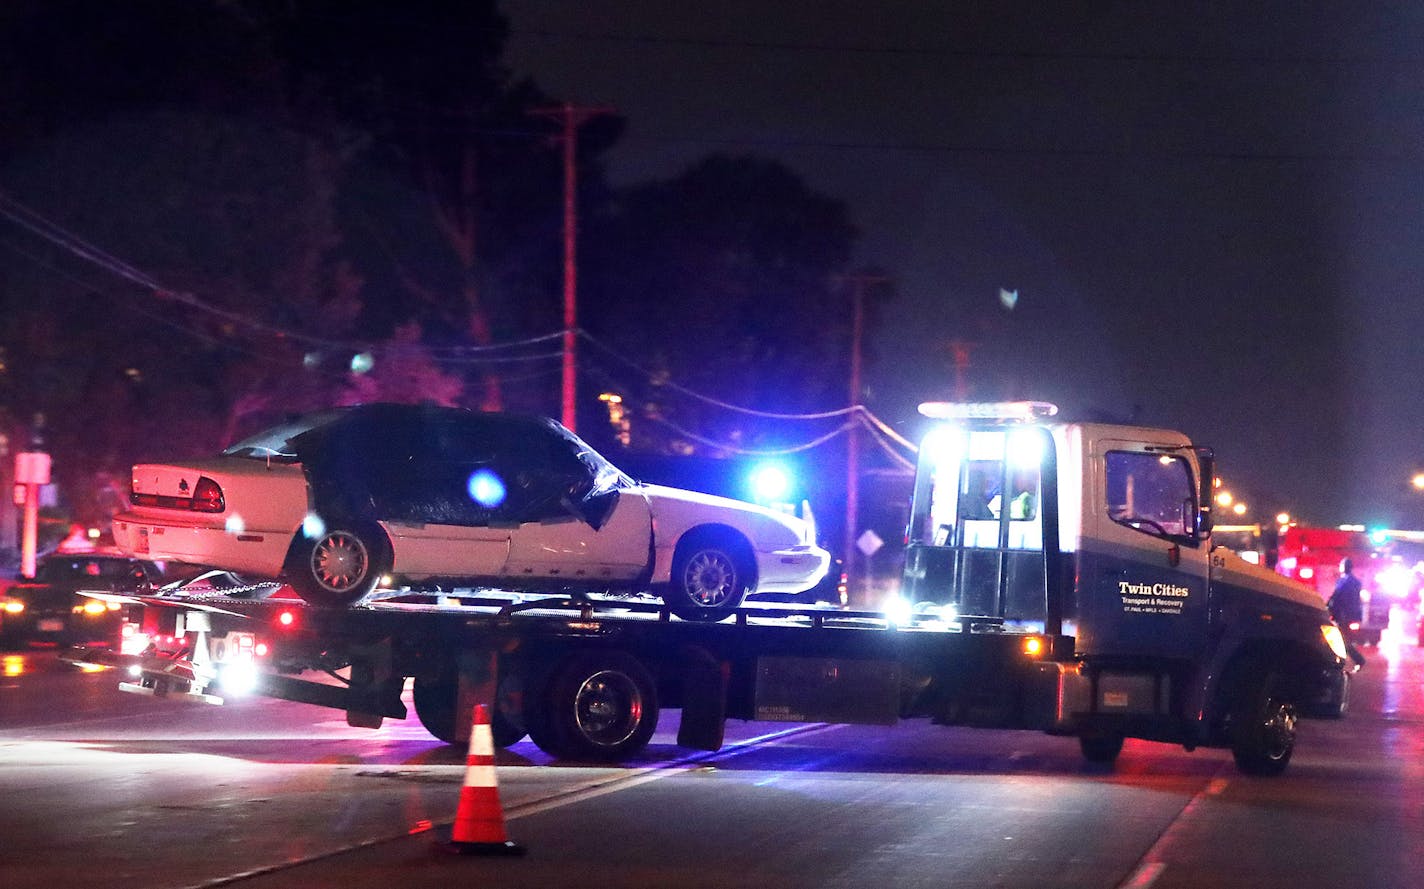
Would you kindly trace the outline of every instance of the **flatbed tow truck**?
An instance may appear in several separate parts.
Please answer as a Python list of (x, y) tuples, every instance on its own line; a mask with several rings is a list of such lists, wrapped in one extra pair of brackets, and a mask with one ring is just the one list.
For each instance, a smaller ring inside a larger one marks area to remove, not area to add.
[(727, 719), (884, 724), (921, 716), (939, 724), (1035, 730), (1077, 738), (1087, 760), (1112, 763), (1128, 737), (1230, 750), (1246, 774), (1279, 775), (1291, 760), (1299, 717), (1337, 718), (1345, 713), (1348, 688), (1344, 642), (1315, 595), (1210, 543), (1213, 456), (1178, 433), (1137, 427), (1051, 422), (1052, 405), (1021, 401), (1006, 405), (925, 404), (921, 411), (938, 422), (921, 445), (901, 595), (882, 611), (849, 611), (828, 606), (744, 605), (722, 621), (682, 620), (652, 597), (538, 597), (492, 591), (389, 589), (359, 607), (322, 609), (283, 594), (280, 583), (234, 586), (218, 575), (168, 589), (94, 595), (127, 605), (143, 651), (74, 650), (68, 659), (120, 667), (131, 674), (124, 691), (217, 703), (242, 691), (344, 710), (351, 725), (373, 727), (408, 715), (401, 695), (409, 679), (416, 716), (436, 738), (455, 744), (469, 737), (468, 713), (478, 701), (491, 706), (495, 743), (506, 746), (525, 736), (557, 757), (607, 761), (629, 758), (647, 745), (662, 709), (681, 708), (679, 745), (718, 750)]

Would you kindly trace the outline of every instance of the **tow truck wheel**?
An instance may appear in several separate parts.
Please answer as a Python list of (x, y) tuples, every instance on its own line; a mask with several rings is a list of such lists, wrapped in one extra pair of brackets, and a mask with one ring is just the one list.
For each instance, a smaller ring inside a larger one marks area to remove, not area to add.
[(750, 553), (733, 538), (705, 533), (690, 536), (679, 543), (672, 566), (671, 581), (663, 590), (662, 597), (673, 613), (686, 620), (715, 621), (722, 619), (740, 605), (751, 583)]
[(632, 656), (617, 651), (574, 654), (555, 671), (544, 702), (547, 706), (539, 716), (529, 715), (530, 737), (544, 750), (556, 756), (604, 761), (625, 759), (643, 749), (650, 739), (658, 721), (659, 707), (655, 683), (649, 671)]
[(458, 743), (456, 729), (457, 721), (455, 712), (458, 686), (444, 677), (432, 679), (417, 676), (413, 684), (413, 700), (415, 711), (421, 723), (431, 735), (444, 742), (453, 745)]
[(1295, 707), (1283, 693), (1278, 675), (1273, 670), (1262, 670), (1258, 679), (1248, 680), (1242, 691), (1242, 695), (1232, 713), (1232, 753), (1238, 768), (1245, 774), (1259, 776), (1274, 776), (1282, 774), (1288, 766), (1296, 742), (1298, 717)]
[(328, 528), (312, 539), (299, 533), (288, 564), (287, 577), (292, 586), (308, 603), (319, 606), (342, 607), (357, 604), (374, 590), (381, 577), (390, 567), (389, 549), (383, 533), (378, 527), (362, 524)]
[[(468, 743), (459, 737), (462, 722), (473, 718), (470, 712), (457, 713), (459, 690), (457, 681), (448, 674), (435, 678), (416, 677), (413, 686), (413, 703), (420, 722), (434, 737), (448, 744), (457, 745)], [(520, 720), (506, 713), (502, 700), (489, 710), (493, 746), (504, 748), (520, 741), (525, 735), (525, 729)], [(507, 695), (505, 684), (502, 680), (498, 694), (502, 699)]]
[(1098, 764), (1114, 764), (1121, 752), (1124, 744), (1124, 738), (1120, 735), (1096, 735), (1094, 736), (1079, 736), (1080, 748), (1083, 756), (1088, 762)]

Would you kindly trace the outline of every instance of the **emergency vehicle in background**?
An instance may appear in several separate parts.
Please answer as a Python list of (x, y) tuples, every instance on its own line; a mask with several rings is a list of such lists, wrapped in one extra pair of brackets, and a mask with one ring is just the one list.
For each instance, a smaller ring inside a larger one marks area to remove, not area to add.
[(1020, 402), (992, 405), (926, 404), (920, 411), (935, 422), (920, 448), (901, 594), (881, 611), (857, 611), (825, 606), (740, 606), (722, 621), (684, 620), (651, 595), (540, 597), (471, 589), (390, 589), (355, 607), (324, 607), (272, 594), (279, 585), (225, 588), (220, 580), (117, 597), (140, 610), (147, 645), (140, 654), (75, 651), (68, 658), (129, 668), (128, 692), (218, 702), (243, 690), (347, 711), (349, 724), (376, 727), (385, 717), (405, 718), (407, 682), (416, 714), (433, 735), (452, 744), (467, 740), (473, 703), (490, 703), (495, 742), (503, 747), (526, 736), (553, 756), (590, 760), (624, 760), (647, 745), (663, 708), (681, 708), (678, 744), (713, 751), (722, 745), (726, 719), (886, 724), (917, 717), (948, 725), (1035, 730), (1077, 738), (1087, 760), (1111, 764), (1128, 737), (1232, 751), (1239, 770), (1256, 775), (1279, 775), (1291, 761), (1300, 717), (1338, 718), (1345, 712), (1349, 683), (1344, 642), (1317, 595), (1212, 543), (1212, 454), (1175, 431), (1055, 420), (1052, 404)]
[(1381, 554), (1365, 529), (1355, 526), (1328, 528), (1293, 524), (1279, 530), (1276, 569), (1279, 574), (1295, 580), (1316, 591), (1323, 601), (1328, 601), (1340, 576), (1340, 565), (1343, 559), (1351, 558), (1353, 574), (1361, 581), (1364, 620), (1356, 632), (1357, 640), (1366, 645), (1377, 645), (1389, 624), (1392, 601), (1382, 583), (1389, 576), (1386, 570), (1393, 563)]

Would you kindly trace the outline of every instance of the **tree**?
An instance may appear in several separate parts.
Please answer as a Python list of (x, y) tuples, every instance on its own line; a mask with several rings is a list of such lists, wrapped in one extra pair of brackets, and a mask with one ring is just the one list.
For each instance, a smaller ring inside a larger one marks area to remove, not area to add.
[[(812, 192), (796, 174), (778, 162), (756, 158), (712, 155), (671, 180), (638, 185), (619, 194), (609, 215), (587, 226), (589, 247), (584, 262), (585, 327), (618, 352), (639, 357), (647, 369), (688, 388), (731, 403), (784, 412), (818, 411), (845, 405), (851, 317), (850, 296), (838, 278), (847, 270), (856, 233), (843, 203)], [(769, 426), (683, 397), (664, 386), (637, 380), (634, 370), (604, 355), (600, 362), (609, 384), (635, 389), (642, 406), (679, 425), (722, 440), (771, 445)]]
[[(397, 12), (384, 0), (316, 0), (300, 4), (270, 2), (246, 4), (265, 11), (277, 54), (291, 72), (303, 102), (347, 126), (371, 135), (344, 196), (356, 255), (374, 259), (361, 269), (384, 299), (370, 301), (368, 314), (392, 325), (416, 319), (435, 342), (487, 344), (557, 330), (561, 183), (552, 125), (529, 114), (550, 101), (530, 80), (515, 81), (500, 63), (508, 26), (492, 0), (454, 4), (430, 2), (403, 5)], [(581, 147), (588, 182), (597, 183), (596, 156), (617, 138), (618, 122), (605, 121), (589, 129)], [(479, 371), (477, 402), (488, 410), (506, 403), (499, 374), (488, 365)]]
[[(489, 339), (495, 323), (483, 300), (479, 233), (528, 230), (528, 222), (490, 222), (522, 197), (519, 186), (482, 187), (493, 176), (478, 165), (529, 148), (489, 148), (488, 121), (518, 119), (538, 91), (508, 85), (497, 63), (503, 27), (491, 3), (432, 5), (420, 15), (371, 2), (293, 4), (260, 0), (95, 4), (74, 0), (15, 0), (0, 13), (0, 187), (138, 269), (151, 284), (120, 279), (30, 231), (6, 226), (0, 239), (0, 307), (8, 321), (0, 339), (9, 370), (0, 373), (0, 408), (20, 417), (44, 412), (64, 486), (102, 466), (126, 467), (139, 452), (162, 447), (169, 457), (211, 450), (275, 416), (355, 396), (459, 399), (461, 366), (436, 367), (423, 342), (426, 333), (455, 344)], [(368, 344), (377, 361), (375, 373), (351, 381), (352, 343)], [(548, 171), (545, 203), (556, 208), (558, 180), (549, 150)], [(373, 209), (361, 199), (384, 188), (391, 201)], [(374, 249), (373, 228), (393, 235), (389, 250)], [(414, 369), (414, 387), (394, 378), (391, 367)], [(556, 226), (545, 239), (554, 253)], [(483, 400), (497, 402), (497, 385)]]

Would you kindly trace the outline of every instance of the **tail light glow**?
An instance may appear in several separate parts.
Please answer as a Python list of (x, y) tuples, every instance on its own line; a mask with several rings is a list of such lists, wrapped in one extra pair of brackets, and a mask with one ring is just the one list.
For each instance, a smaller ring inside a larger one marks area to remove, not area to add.
[(205, 476), (200, 477), (193, 490), (191, 509), (196, 512), (219, 513), (224, 512), (225, 504), (222, 488), (212, 479)]

